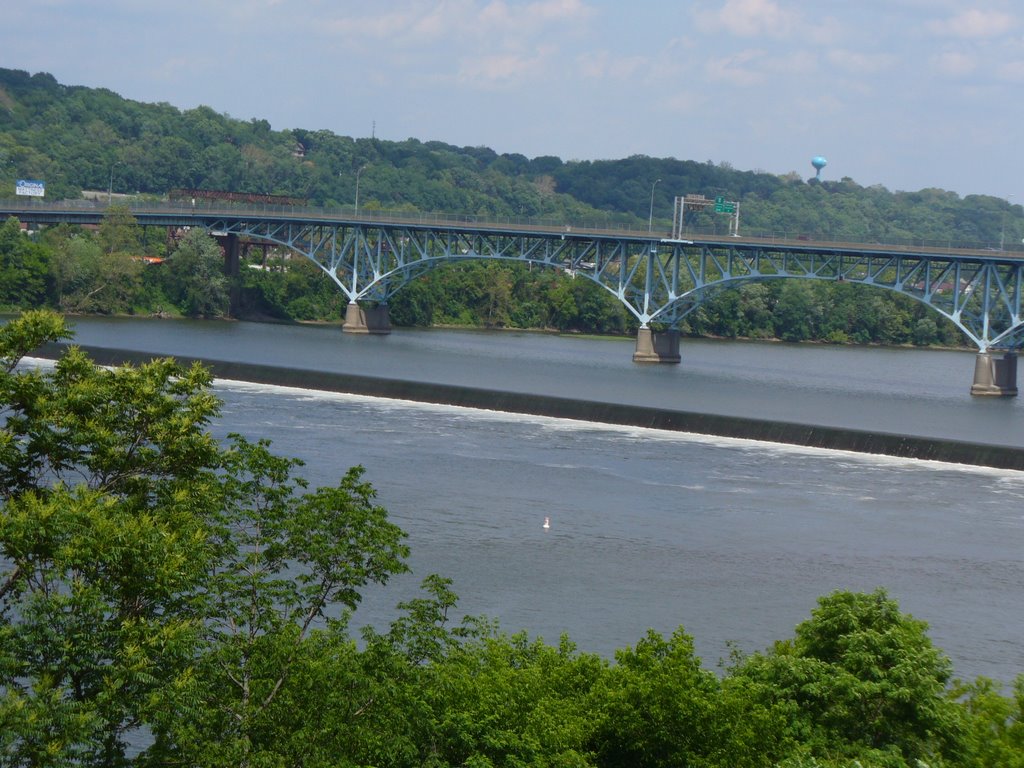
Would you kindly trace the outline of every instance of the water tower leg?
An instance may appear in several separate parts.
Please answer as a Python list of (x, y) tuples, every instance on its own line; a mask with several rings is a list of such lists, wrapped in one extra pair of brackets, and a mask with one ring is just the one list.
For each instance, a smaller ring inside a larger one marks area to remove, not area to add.
[(362, 307), (356, 302), (350, 302), (347, 306), (345, 320), (342, 327), (343, 332), (350, 333), (384, 335), (391, 333), (391, 327), (387, 305), (381, 304), (374, 307)]
[(642, 327), (638, 332), (633, 361), (643, 363), (657, 363), (678, 364), (681, 360), (679, 348), (679, 330), (672, 329), (662, 332), (653, 332), (650, 328)]
[(1014, 396), (1018, 395), (1017, 382), (1017, 354), (1013, 352), (1003, 354), (987, 352), (977, 354), (974, 377), (970, 394), (978, 396)]

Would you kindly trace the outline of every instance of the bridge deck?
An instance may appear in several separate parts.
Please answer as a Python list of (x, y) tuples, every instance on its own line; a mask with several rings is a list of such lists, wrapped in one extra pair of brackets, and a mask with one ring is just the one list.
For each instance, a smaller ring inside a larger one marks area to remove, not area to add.
[[(792, 251), (933, 256), (963, 256), (991, 260), (1024, 259), (1024, 245), (1001, 250), (979, 245), (926, 242), (865, 242), (821, 239), (817, 237), (787, 234), (762, 234), (750, 236), (732, 236), (698, 231), (686, 232), (685, 239), (673, 239), (670, 232), (596, 225), (592, 223), (568, 224), (546, 220), (518, 219), (490, 220), (468, 215), (379, 211), (354, 213), (341, 210), (284, 206), (254, 206), (220, 205), (206, 201), (198, 201), (194, 206), (184, 203), (133, 202), (127, 206), (139, 222), (146, 225), (172, 227), (203, 226), (222, 221), (250, 220), (334, 227), (353, 227), (398, 226), (416, 229), (437, 229), (511, 236), (520, 235), (583, 238), (607, 238), (634, 242), (742, 248), (784, 248)], [(26, 223), (45, 224), (73, 223), (99, 224), (108, 207), (100, 201), (79, 200), (50, 203), (0, 200), (0, 218), (14, 217)]]

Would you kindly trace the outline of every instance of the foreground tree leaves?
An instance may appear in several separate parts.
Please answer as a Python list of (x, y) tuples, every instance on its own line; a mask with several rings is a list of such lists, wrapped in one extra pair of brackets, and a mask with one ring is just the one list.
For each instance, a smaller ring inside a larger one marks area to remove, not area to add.
[(743, 661), (733, 672), (735, 677), (758, 683), (760, 694), (790, 707), (789, 736), (816, 757), (861, 759), (881, 765), (943, 764), (941, 760), (963, 755), (962, 712), (946, 693), (952, 669), (948, 659), (929, 642), (925, 623), (900, 612), (896, 603), (882, 589), (870, 594), (840, 592), (821, 598), (810, 619), (798, 625), (794, 640), (777, 643), (767, 654), (756, 654)]
[(101, 370), (72, 347), (51, 371), (15, 369), (18, 360), (40, 344), (68, 336), (60, 319), (44, 313), (31, 313), (0, 330), (0, 358), (5, 362), (0, 381), (4, 426), (0, 436), (0, 678), (0, 745), (9, 764), (56, 764), (117, 765), (125, 762), (126, 739), (139, 735), (161, 690), (178, 684), (195, 652), (199, 626), (188, 599), (199, 588), (209, 557), (204, 519), (212, 513), (219, 449), (204, 429), (219, 405), (208, 392), (209, 376), (199, 368), (184, 370), (166, 359), (136, 368)]
[(1010, 697), (1003, 696), (998, 684), (986, 678), (980, 678), (971, 684), (958, 684), (952, 693), (963, 702), (968, 715), (965, 724), (969, 748), (965, 751), (974, 758), (974, 765), (997, 766), (1004, 768), (1024, 768), (1024, 676), (1018, 676)]
[(197, 627), (184, 600), (202, 574), (203, 534), (193, 515), (183, 508), (155, 506), (141, 515), (135, 504), (80, 487), (73, 489), (61, 487), (44, 496), (28, 493), (6, 504), (0, 524), (3, 557), (13, 563), (3, 582), (2, 669), (5, 698), (1, 711), (15, 719), (10, 730), (19, 735), (14, 751), (18, 764), (45, 764), (50, 753), (59, 765), (67, 748), (86, 764), (117, 765), (124, 757), (125, 741), (148, 720), (151, 697), (164, 687), (177, 685), (195, 651)]
[(309, 642), (315, 626), (344, 626), (345, 613), (357, 608), (361, 589), (369, 583), (385, 584), (391, 575), (405, 571), (404, 531), (388, 521), (385, 509), (373, 503), (376, 491), (362, 480), (363, 468), (350, 468), (337, 487), (305, 492), (306, 482), (291, 475), (301, 462), (271, 455), (267, 442), (250, 443), (235, 435), (223, 454), (217, 508), (208, 521), (212, 554), (204, 593), (195, 600), (203, 618), (202, 641), (193, 688), (185, 693), (200, 705), (196, 716), (184, 724), (173, 711), (157, 730), (177, 747), (172, 753), (179, 759), (208, 761), (212, 749), (223, 757), (205, 764), (248, 764), (265, 744), (268, 727), (280, 716), (277, 699), (292, 699), (296, 692), (285, 689), (292, 672), (308, 664), (311, 649), (339, 636), (334, 632)]
[[(200, 758), (214, 743), (225, 746), (233, 764), (244, 763), (261, 718), (303, 653), (313, 624), (355, 607), (362, 587), (404, 570), (404, 534), (390, 522), (356, 467), (336, 487), (304, 492), (305, 482), (291, 475), (298, 462), (273, 456), (265, 443), (251, 444), (239, 438), (222, 447), (206, 430), (220, 403), (209, 391), (210, 375), (199, 366), (185, 369), (168, 359), (108, 370), (94, 365), (81, 351), (70, 347), (51, 369), (17, 369), (18, 362), (37, 346), (68, 337), (61, 319), (45, 313), (30, 313), (0, 329), (0, 406), (4, 421), (0, 449), (0, 763), (15, 765), (128, 765), (128, 741), (151, 747), (139, 757)], [(204, 718), (220, 718), (212, 728), (203, 729)]]

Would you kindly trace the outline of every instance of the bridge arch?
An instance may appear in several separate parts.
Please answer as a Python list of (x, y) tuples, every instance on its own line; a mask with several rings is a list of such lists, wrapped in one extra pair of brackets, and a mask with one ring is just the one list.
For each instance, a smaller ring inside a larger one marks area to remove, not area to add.
[(935, 296), (869, 280), (824, 277), (815, 275), (791, 275), (767, 275), (732, 277), (708, 283), (701, 287), (688, 291), (661, 309), (651, 318), (651, 322), (658, 322), (670, 327), (676, 327), (688, 315), (709, 301), (728, 290), (738, 289), (747, 284), (762, 283), (788, 279), (809, 280), (821, 282), (841, 282), (874, 288), (906, 296), (948, 320), (981, 352), (986, 352), (990, 349), (1019, 349), (1024, 341), (1024, 319), (1018, 316), (999, 324), (1002, 328), (996, 333), (986, 333), (992, 325), (991, 317), (986, 318), (983, 312), (973, 311), (968, 303), (954, 307), (944, 296), (941, 301), (933, 300)]
[[(877, 286), (908, 295), (950, 319), (977, 346), (980, 358), (1005, 350), (1008, 361), (1024, 343), (1024, 316), (1022, 312), (1024, 253), (944, 247), (822, 242), (738, 236), (676, 234), (665, 238), (656, 233), (592, 228), (581, 229), (549, 223), (482, 222), (462, 217), (379, 212), (358, 216), (318, 211), (132, 203), (132, 214), (145, 226), (202, 227), (219, 236), (234, 237), (236, 262), (238, 237), (278, 244), (314, 262), (348, 297), (350, 310), (361, 302), (382, 304), (406, 283), (443, 262), (466, 258), (505, 259), (556, 267), (594, 281), (615, 296), (640, 323), (641, 336), (655, 334), (650, 324), (664, 323), (676, 337), (673, 356), (655, 346), (651, 360), (678, 361), (678, 322), (710, 296), (729, 286), (781, 278), (841, 280)], [(0, 206), (0, 214), (38, 225), (61, 223), (95, 224), (102, 220), (103, 206), (82, 207), (76, 203), (30, 204), (19, 201)], [(996, 383), (994, 394), (1016, 394), (1015, 371), (1012, 386)]]
[[(595, 282), (615, 297), (640, 324), (634, 361), (679, 362), (678, 327), (686, 316), (720, 291), (747, 283), (784, 279), (843, 281), (877, 287), (906, 295), (950, 320), (976, 347), (992, 382), (974, 388), (1003, 394), (1015, 392), (1015, 369), (1009, 373), (1010, 355), (999, 362), (991, 350), (1016, 351), (1024, 342), (1024, 319), (1021, 311), (1024, 261), (955, 253), (895, 252), (887, 249), (865, 250), (829, 245), (724, 241), (700, 242), (572, 231), (534, 233), (461, 227), (393, 225), (373, 223), (330, 228), (322, 233), (307, 227), (287, 236), (245, 227), (239, 234), (269, 239), (315, 262), (349, 298), (345, 329), (360, 332), (387, 332), (387, 300), (410, 281), (444, 263), (476, 259), (515, 261), (558, 268)], [(373, 302), (369, 315), (359, 302)], [(668, 330), (655, 332), (651, 324), (661, 324)]]

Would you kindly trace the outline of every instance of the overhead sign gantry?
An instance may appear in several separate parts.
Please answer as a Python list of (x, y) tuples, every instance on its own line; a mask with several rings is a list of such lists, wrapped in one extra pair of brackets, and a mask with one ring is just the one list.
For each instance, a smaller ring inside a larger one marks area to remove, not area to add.
[(700, 194), (688, 194), (675, 197), (672, 238), (677, 240), (682, 239), (685, 228), (685, 215), (687, 210), (704, 210), (710, 207), (716, 213), (722, 213), (730, 215), (728, 235), (738, 237), (739, 217), (740, 205), (738, 201), (730, 201), (721, 196), (712, 199)]

